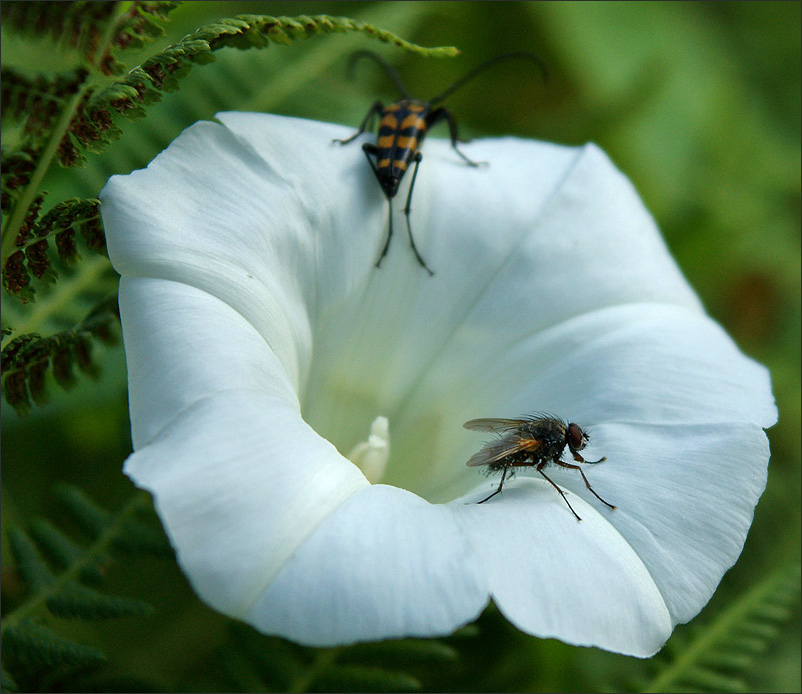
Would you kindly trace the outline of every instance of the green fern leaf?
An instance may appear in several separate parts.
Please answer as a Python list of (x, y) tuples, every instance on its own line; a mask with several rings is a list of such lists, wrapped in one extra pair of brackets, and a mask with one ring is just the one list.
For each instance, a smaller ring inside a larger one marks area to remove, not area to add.
[(4, 215), (8, 213), (14, 203), (19, 197), (20, 190), (27, 186), (35, 169), (38, 152), (36, 148), (32, 146), (25, 148), (13, 150), (3, 145), (0, 161), (0, 183), (2, 194), (0, 198), (0, 207)]
[(98, 505), (78, 488), (71, 485), (62, 484), (55, 487), (55, 493), (74, 521), (94, 540), (104, 533), (111, 525), (114, 517), (109, 512)]
[(119, 316), (116, 299), (111, 297), (102, 301), (79, 323), (72, 329), (58, 332), (44, 338), (36, 334), (25, 334), (11, 340), (2, 350), (2, 379), (3, 393), (6, 401), (20, 413), (29, 411), (32, 401), (38, 404), (46, 403), (48, 395), (46, 377), (50, 372), (58, 384), (67, 389), (75, 383), (75, 367), (88, 376), (96, 378), (99, 372), (92, 355), (92, 341), (96, 339), (107, 344), (116, 344), (119, 321)]
[[(81, 562), (84, 558), (84, 548), (77, 543), (45, 519), (37, 518), (31, 522), (30, 532), (42, 550), (56, 567), (63, 570)], [(82, 581), (95, 585), (101, 582), (103, 574), (98, 562), (82, 565), (80, 576)]]
[(32, 668), (53, 667), (63, 665), (74, 667), (92, 665), (105, 661), (103, 653), (94, 648), (75, 643), (61, 637), (46, 627), (29, 621), (7, 627), (2, 633), (2, 648), (4, 661), (19, 667)]
[(420, 680), (413, 676), (402, 672), (373, 667), (351, 665), (343, 666), (335, 665), (321, 671), (313, 681), (310, 691), (323, 692), (341, 691), (356, 692), (403, 692), (420, 691), (422, 687)]
[(0, 12), (3, 24), (33, 39), (47, 37), (60, 46), (76, 48), (85, 54), (89, 55), (99, 39), (98, 30), (115, 12), (117, 3), (111, 2), (98, 3), (92, 2), (41, 2), (9, 1), (3, 3)]
[(456, 662), (459, 657), (458, 651), (451, 646), (439, 640), (411, 639), (404, 639), (358, 644), (344, 650), (338, 661), (342, 663), (355, 663), (385, 667), (412, 667), (420, 664), (435, 663), (443, 664)]
[(121, 552), (128, 554), (146, 554), (163, 557), (172, 557), (174, 553), (171, 545), (161, 526), (157, 526), (131, 518), (124, 523), (114, 541), (114, 547)]
[(79, 68), (55, 75), (35, 74), (4, 66), (0, 70), (0, 111), (4, 122), (17, 122), (23, 124), (22, 135), (28, 146), (39, 146), (43, 138), (52, 128), (59, 113), (80, 88), (88, 74), (85, 68)]
[(164, 93), (178, 89), (180, 78), (184, 77), (194, 64), (203, 64), (214, 60), (213, 52), (225, 47), (234, 47), (240, 49), (267, 47), (270, 43), (287, 45), (298, 39), (325, 33), (359, 32), (385, 42), (391, 43), (407, 51), (430, 57), (453, 56), (459, 52), (453, 47), (426, 48), (407, 42), (395, 35), (367, 23), (342, 17), (319, 16), (275, 17), (260, 15), (240, 15), (202, 27), (130, 70), (124, 78), (92, 94), (81, 107), (69, 131), (72, 139), (61, 154), (62, 164), (69, 165), (76, 163), (80, 153), (72, 145), (98, 151), (119, 136), (120, 130), (114, 126), (113, 117), (116, 113), (134, 121), (144, 116), (146, 106), (159, 101)]
[(672, 661), (660, 669), (657, 675), (642, 691), (647, 692), (682, 691), (709, 692), (742, 692), (748, 689), (744, 677), (757, 656), (765, 651), (791, 613), (800, 596), (800, 564), (796, 561), (770, 575), (759, 584), (744, 594), (710, 624), (702, 628), (696, 637), (683, 646)]
[(48, 588), (53, 582), (54, 578), (52, 573), (45, 563), (36, 546), (27, 534), (18, 528), (11, 527), (8, 533), (9, 545), (21, 578), (31, 592), (41, 592)]
[(141, 600), (116, 596), (107, 595), (77, 583), (70, 583), (65, 586), (55, 595), (48, 598), (46, 602), (48, 608), (54, 615), (65, 618), (78, 618), (86, 620), (97, 620), (130, 616), (140, 616), (150, 614), (153, 610), (152, 606)]
[(5, 289), (25, 302), (34, 299), (34, 290), (31, 283), (33, 277), (49, 285), (56, 279), (50, 252), (53, 245), (61, 262), (66, 266), (73, 264), (79, 258), (76, 240), (76, 232), (81, 236), (86, 246), (91, 250), (106, 255), (105, 237), (99, 210), (100, 202), (96, 199), (70, 199), (59, 203), (42, 216), (38, 216), (42, 201), (41, 196), (30, 209), (28, 218), (20, 229), (16, 241), (17, 250), (9, 257), (3, 272), (3, 284)]

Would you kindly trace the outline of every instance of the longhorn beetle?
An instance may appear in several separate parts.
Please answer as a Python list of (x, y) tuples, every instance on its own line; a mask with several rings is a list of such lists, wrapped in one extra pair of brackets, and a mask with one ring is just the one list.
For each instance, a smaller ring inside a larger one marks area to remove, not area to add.
[(444, 108), (434, 108), (459, 88), (493, 65), (514, 58), (523, 58), (534, 62), (545, 76), (545, 68), (533, 53), (515, 52), (503, 54), (489, 60), (475, 68), (439, 95), (428, 101), (422, 101), (411, 98), (396, 70), (379, 56), (369, 51), (358, 51), (352, 55), (349, 65), (350, 70), (361, 57), (370, 58), (386, 71), (403, 98), (387, 106), (378, 100), (372, 105), (355, 134), (346, 140), (332, 140), (345, 146), (371, 127), (376, 116), (380, 117), (377, 142), (363, 144), (362, 149), (388, 201), (389, 209), (389, 228), (386, 241), (375, 265), (379, 268), (388, 251), (393, 232), (392, 213), (392, 199), (396, 196), (400, 182), (411, 163), (415, 164), (404, 210), (410, 244), (418, 262), (430, 275), (434, 274), (424, 261), (415, 244), (410, 225), (411, 198), (418, 169), (422, 156), (419, 148), (428, 130), (444, 119), (449, 126), (451, 145), (456, 152), (469, 166), (480, 166), (459, 151), (457, 144), (459, 140), (456, 122), (452, 114)]

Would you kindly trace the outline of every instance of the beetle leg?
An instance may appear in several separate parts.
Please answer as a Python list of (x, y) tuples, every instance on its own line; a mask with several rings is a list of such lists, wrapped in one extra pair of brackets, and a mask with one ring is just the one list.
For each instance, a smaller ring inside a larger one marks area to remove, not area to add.
[(364, 118), (357, 132), (352, 136), (344, 140), (338, 139), (333, 139), (331, 143), (338, 143), (342, 145), (350, 143), (372, 125), (372, 121), (375, 116), (381, 114), (384, 109), (383, 105), (380, 101), (376, 101), (371, 107)]
[(449, 129), (452, 147), (459, 156), (468, 164), (475, 167), (482, 166), (486, 166), (488, 162), (475, 162), (462, 153), (456, 145), (460, 141), (458, 137), (458, 131), (456, 122), (452, 114), (446, 108), (439, 108), (430, 113), (427, 119), (427, 129), (442, 120), (447, 122)]
[(431, 277), (435, 274), (426, 264), (416, 247), (411, 230), (410, 220), (411, 204), (411, 199), (418, 170), (419, 164), (422, 159), (422, 154), (418, 151), (414, 157), (415, 165), (404, 211), (410, 243), (413, 251), (420, 265), (428, 272)]
[[(554, 458), (553, 461), (559, 465), (566, 468), (575, 469), (579, 471), (585, 483), (587, 488), (596, 498), (607, 506), (612, 509), (616, 509), (616, 506), (609, 503), (600, 497), (593, 489), (581, 468), (577, 465), (564, 462), (558, 458)], [(601, 462), (600, 460), (595, 462)]]

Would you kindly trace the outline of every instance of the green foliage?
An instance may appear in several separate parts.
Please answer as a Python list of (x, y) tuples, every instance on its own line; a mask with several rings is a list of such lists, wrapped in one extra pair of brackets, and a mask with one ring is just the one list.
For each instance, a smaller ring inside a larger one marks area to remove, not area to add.
[(90, 620), (101, 620), (150, 614), (153, 608), (143, 600), (107, 594), (84, 584), (87, 579), (94, 584), (100, 584), (104, 572), (126, 537), (152, 533), (154, 528), (139, 516), (149, 508), (147, 495), (139, 492), (116, 514), (108, 512), (75, 487), (63, 486), (56, 490), (68, 520), (84, 530), (91, 539), (88, 543), (76, 538), (44, 519), (34, 519), (29, 532), (13, 526), (7, 532), (13, 563), (13, 571), (22, 588), (13, 601), (18, 603), (4, 616), (2, 624), (2, 644), (5, 667), (12, 681), (24, 685), (27, 690), (35, 690), (54, 673), (65, 675), (78, 669), (92, 668), (107, 659), (99, 649), (63, 637), (47, 624), (50, 618)]
[[(460, 661), (459, 650), (444, 640), (401, 639), (329, 649), (303, 648), (277, 638), (264, 636), (241, 624), (234, 624), (229, 628), (227, 641), (215, 653), (209, 664), (213, 672), (212, 680), (219, 689), (238, 691), (309, 692), (343, 691), (365, 692), (394, 691), (421, 691), (432, 679), (432, 675), (458, 671)], [(189, 688), (208, 687), (210, 682), (192, 683)]]
[(16, 241), (17, 249), (8, 259), (3, 277), (3, 285), (6, 290), (26, 302), (34, 299), (34, 291), (31, 281), (33, 277), (47, 284), (55, 282), (56, 276), (50, 255), (50, 247), (54, 247), (60, 261), (65, 265), (70, 265), (79, 259), (76, 241), (76, 232), (80, 233), (88, 249), (102, 254), (106, 253), (105, 239), (99, 209), (100, 202), (96, 199), (70, 199), (57, 204), (44, 215), (37, 214), (42, 201), (40, 197), (31, 209), (29, 216), (19, 233)]
[[(352, 3), (363, 19), (255, 17), (247, 5), (188, 3), (172, 14), (175, 3), (141, 2), (115, 3), (2, 2), (3, 30), (37, 58), (17, 63), (4, 42), (2, 76), (3, 389), (23, 409), (44, 400), (48, 381), (71, 383), (76, 372), (96, 373), (81, 357), (106, 331), (117, 331), (103, 247), (82, 237), (85, 227), (101, 231), (94, 198), (108, 175), (142, 166), (183, 127), (220, 109), (267, 110), (356, 125), (382, 83), (340, 82), (339, 61), (353, 47), (345, 41), (296, 42), (313, 34), (346, 31), (396, 43), (373, 26), (386, 26), (422, 44), (457, 43), (465, 61), (397, 61), (406, 81), (421, 95), (436, 93), (480, 60), (508, 49), (533, 49), (549, 66), (550, 80), (534, 90), (527, 77), (493, 80), (457, 95), (451, 103), (465, 133), (513, 134), (575, 144), (596, 140), (630, 176), (654, 212), (680, 265), (711, 311), (749, 352), (770, 364), (782, 417), (772, 432), (771, 475), (742, 559), (699, 622), (680, 628), (655, 663), (654, 677), (639, 684), (648, 690), (714, 689), (799, 691), (797, 628), (789, 622), (785, 645), (775, 637), (795, 599), (793, 569), (767, 578), (761, 573), (798, 540), (799, 436), (799, 53), (797, 3), (660, 4), (498, 3), (488, 13), (484, 3)], [(103, 418), (92, 412), (77, 388), (36, 417), (4, 419), (4, 453), (25, 446), (25, 455), (4, 458), (3, 690), (146, 691), (158, 675), (163, 691), (187, 681), (195, 691), (269, 691), (421, 687), (434, 691), (590, 691), (644, 664), (618, 655), (525, 637), (488, 609), (480, 634), (469, 640), (402, 640), (331, 650), (306, 649), (235, 624), (200, 605), (171, 563), (149, 584), (142, 576), (150, 555), (170, 556), (169, 542), (139, 506), (129, 513), (109, 513), (73, 488), (59, 492), (71, 509), (68, 519), (27, 518), (28, 505), (60, 471), (93, 484), (96, 470), (118, 469), (122, 453), (103, 448)], [(103, 592), (121, 552), (134, 569), (110, 592), (151, 597), (160, 610), (148, 620), (126, 619), (126, 646), (86, 622), (109, 598), (120, 614), (148, 609)], [(270, 12), (341, 13), (343, 4), (277, 3)], [(294, 48), (263, 52), (242, 50), (271, 43)], [(47, 468), (40, 452), (52, 441), (48, 455), (63, 462)], [(38, 55), (58, 54), (51, 69), (39, 66)], [(118, 668), (98, 668), (103, 651)], [(15, 467), (26, 484), (7, 484)], [(26, 587), (25, 600), (15, 592), (15, 581)], [(155, 625), (151, 632), (135, 631), (140, 623)], [(309, 89), (325, 77), (327, 89)], [(212, 671), (198, 684), (200, 668)], [(84, 211), (71, 219), (71, 204)]]
[(708, 624), (695, 625), (687, 639), (673, 637), (665, 651), (657, 660), (658, 674), (640, 692), (745, 692), (750, 690), (744, 678), (752, 667), (756, 659), (766, 652), (798, 605), (800, 597), (800, 563), (795, 560), (762, 581), (731, 604)]
[[(318, 34), (356, 32), (422, 55), (438, 56), (455, 54), (455, 48), (425, 49), (370, 24), (341, 17), (318, 16), (282, 17), (243, 15), (206, 25), (128, 70), (118, 58), (164, 34), (163, 24), (177, 2), (90, 3), (84, 2), (50, 3), (7, 2), (2, 7), (4, 26), (31, 39), (52, 41), (58, 50), (72, 50), (80, 56), (74, 67), (54, 74), (3, 65), (2, 117), (4, 124), (17, 127), (16, 145), (2, 147), (2, 209), (4, 213), (2, 247), (2, 282), (4, 290), (24, 303), (36, 300), (35, 280), (45, 288), (55, 284), (60, 275), (59, 267), (71, 266), (79, 260), (76, 233), (90, 252), (106, 254), (98, 200), (72, 198), (56, 203), (44, 212), (46, 196), (39, 186), (54, 160), (66, 168), (85, 163), (87, 156), (101, 152), (123, 132), (116, 120), (136, 120), (145, 116), (147, 107), (159, 101), (164, 93), (178, 89), (180, 80), (195, 65), (213, 61), (213, 52), (225, 47), (262, 48), (272, 43), (284, 45)], [(115, 333), (116, 311), (105, 298), (72, 328), (44, 336), (34, 331), (21, 332), (3, 346), (2, 379), (5, 400), (21, 413), (47, 401), (46, 376), (51, 373), (58, 384), (67, 387), (75, 383), (75, 370), (95, 377), (97, 368), (90, 355), (94, 339), (110, 342)]]
[(68, 388), (75, 384), (75, 369), (94, 378), (98, 375), (97, 367), (92, 358), (92, 346), (95, 339), (108, 344), (116, 344), (119, 320), (116, 297), (112, 297), (100, 303), (82, 320), (72, 328), (43, 337), (35, 333), (26, 333), (9, 341), (2, 351), (2, 382), (4, 397), (18, 412), (28, 412), (32, 402), (41, 404), (47, 401), (48, 393), (46, 377), (51, 374), (57, 383), (63, 387)]

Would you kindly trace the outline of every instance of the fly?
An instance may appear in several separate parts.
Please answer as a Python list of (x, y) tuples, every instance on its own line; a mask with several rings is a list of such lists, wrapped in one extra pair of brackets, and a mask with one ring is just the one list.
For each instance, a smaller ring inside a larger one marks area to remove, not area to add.
[(578, 521), (582, 520), (573, 508), (562, 490), (543, 472), (543, 468), (552, 462), (562, 467), (579, 470), (588, 490), (601, 502), (612, 509), (617, 508), (601, 498), (593, 489), (581, 468), (577, 465), (561, 460), (566, 445), (577, 463), (596, 464), (606, 461), (606, 456), (596, 461), (585, 460), (579, 453), (590, 442), (587, 433), (576, 423), (567, 423), (548, 414), (517, 419), (474, 419), (465, 423), (464, 427), (470, 430), (497, 433), (500, 437), (488, 443), (468, 460), (467, 466), (488, 466), (488, 474), (503, 472), (498, 488), (478, 504), (484, 503), (500, 492), (506, 478), (514, 474), (515, 468), (534, 467), (560, 494)]
[(411, 98), (396, 70), (379, 56), (369, 51), (358, 51), (351, 57), (350, 68), (362, 57), (369, 57), (385, 70), (403, 98), (387, 106), (380, 101), (375, 102), (365, 116), (357, 132), (348, 139), (333, 141), (343, 145), (350, 143), (365, 131), (371, 129), (375, 118), (380, 117), (376, 143), (365, 143), (362, 147), (371, 168), (388, 200), (389, 212), (389, 228), (387, 238), (375, 266), (379, 268), (388, 251), (393, 232), (392, 211), (392, 199), (396, 196), (400, 183), (408, 169), (415, 164), (404, 210), (410, 244), (418, 262), (430, 275), (434, 274), (424, 260), (417, 248), (412, 234), (410, 222), (411, 200), (418, 168), (423, 156), (419, 149), (428, 130), (443, 120), (448, 124), (452, 148), (468, 165), (476, 167), (481, 164), (471, 160), (458, 149), (457, 142), (466, 142), (458, 138), (457, 124), (452, 114), (444, 108), (437, 106), (459, 88), (488, 68), (500, 62), (515, 58), (523, 58), (533, 61), (545, 75), (545, 70), (534, 54), (523, 52), (506, 53), (491, 59), (480, 65), (446, 89), (443, 93), (428, 101), (422, 101)]

